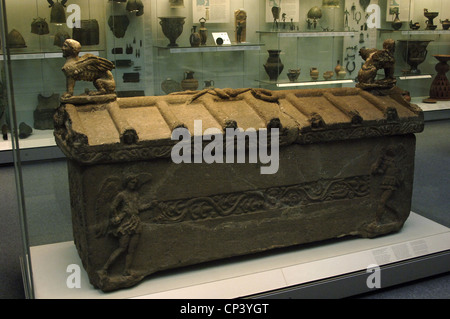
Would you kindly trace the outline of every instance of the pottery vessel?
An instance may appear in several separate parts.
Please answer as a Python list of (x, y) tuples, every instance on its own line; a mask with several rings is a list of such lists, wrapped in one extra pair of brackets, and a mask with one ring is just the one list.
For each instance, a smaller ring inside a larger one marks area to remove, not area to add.
[(419, 74), (422, 72), (418, 69), (418, 65), (424, 62), (427, 56), (428, 50), (427, 52), (427, 47), (431, 40), (399, 40), (401, 47), (403, 57), (405, 61), (411, 68), (409, 73), (415, 74)]
[(340, 59), (339, 61), (338, 59), (337, 64), (334, 70), (336, 75), (337, 76), (338, 76), (340, 71), (344, 69), (340, 63)]
[(172, 17), (159, 17), (160, 21), (161, 22), (159, 22), (162, 28), (163, 34), (168, 38), (170, 42), (167, 47), (177, 47), (178, 45), (176, 41), (183, 31), (183, 27), (185, 23), (185, 17), (182, 17), (174, 16)]
[(289, 69), (288, 73), (287, 74), (288, 77), (291, 82), (296, 82), (296, 81), (298, 78), (301, 72), (301, 69)]
[(330, 80), (333, 76), (334, 72), (333, 74), (333, 71), (327, 71), (325, 72), (324, 72), (323, 76), (325, 80)]
[(411, 19), (410, 22), (410, 24), (409, 25), (411, 30), (417, 30), (421, 27), (420, 26), (419, 22), (417, 22), (413, 23)]
[(435, 69), (438, 73), (432, 83), (430, 89), (430, 98), (423, 101), (429, 103), (433, 103), (439, 100), (446, 101), (450, 100), (450, 83), (446, 75), (446, 73), (450, 70), (450, 66), (446, 63), (450, 60), (450, 55), (433, 55), (439, 62), (435, 67)]
[(199, 33), (196, 30), (196, 26), (193, 26), (191, 30), (191, 34), (189, 39), (191, 47), (196, 47), (200, 46), (201, 41), (201, 37)]
[(204, 83), (204, 89), (210, 89), (214, 88), (215, 84), (214, 80), (205, 80)]
[(186, 71), (185, 74), (184, 78), (181, 82), (181, 86), (183, 89), (184, 90), (189, 90), (193, 91), (197, 90), (198, 86), (198, 80), (194, 78), (194, 71)]
[(440, 14), (437, 12), (430, 12), (426, 9), (424, 9), (424, 16), (428, 19), (426, 22), (427, 27), (425, 28), (428, 30), (435, 30), (437, 26), (438, 25), (434, 25), (433, 19), (437, 17)]
[(313, 80), (317, 80), (319, 76), (319, 72), (317, 68), (315, 67), (311, 67), (310, 70), (310, 75), (312, 79)]
[(392, 27), (394, 30), (398, 30), (402, 27), (403, 23), (402, 22), (399, 18), (399, 14), (397, 13), (396, 12), (395, 17), (392, 23)]
[(440, 20), (440, 21), (442, 25), (443, 30), (448, 30), (450, 27), (450, 20), (448, 19), (444, 20), (445, 21)]
[(204, 18), (200, 18), (202, 19), (199, 19), (200, 26), (199, 29), (199, 33), (201, 40), (201, 45), (206, 45), (207, 40), (208, 36), (208, 31), (205, 25), (206, 21), (206, 19)]
[(280, 54), (281, 50), (268, 50), (269, 55), (268, 59), (264, 65), (265, 70), (266, 72), (269, 76), (270, 80), (275, 81), (277, 80), (279, 75), (280, 75), (284, 68), (284, 66), (280, 58)]

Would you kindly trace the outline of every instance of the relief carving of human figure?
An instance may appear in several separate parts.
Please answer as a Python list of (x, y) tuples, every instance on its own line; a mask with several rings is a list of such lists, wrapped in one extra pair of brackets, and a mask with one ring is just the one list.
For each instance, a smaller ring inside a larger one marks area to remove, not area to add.
[(123, 183), (122, 190), (116, 193), (109, 205), (106, 203), (106, 208), (110, 213), (106, 228), (103, 231), (99, 231), (96, 235), (104, 235), (106, 229), (106, 233), (110, 234), (117, 238), (119, 242), (119, 246), (113, 251), (102, 268), (98, 272), (99, 276), (107, 276), (110, 266), (121, 256), (125, 254), (125, 265), (122, 276), (127, 276), (132, 275), (131, 270), (132, 264), (139, 241), (142, 230), (142, 224), (139, 216), (140, 212), (149, 209), (154, 205), (155, 200), (148, 204), (141, 205), (140, 198), (139, 189), (142, 185), (137, 176), (132, 175), (125, 178)]
[(398, 212), (395, 208), (388, 205), (389, 198), (391, 199), (395, 191), (403, 184), (403, 175), (401, 170), (397, 164), (397, 152), (394, 146), (390, 146), (385, 150), (383, 154), (372, 167), (372, 174), (379, 174), (383, 175), (380, 188), (383, 189), (376, 213), (376, 222), (381, 225), (382, 219), (387, 211), (392, 211), (399, 220)]

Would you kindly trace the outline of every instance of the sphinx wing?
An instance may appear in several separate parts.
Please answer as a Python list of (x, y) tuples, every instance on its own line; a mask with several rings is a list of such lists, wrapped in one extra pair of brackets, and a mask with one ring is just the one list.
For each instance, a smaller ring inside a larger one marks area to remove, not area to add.
[(105, 72), (110, 71), (115, 68), (115, 65), (110, 61), (104, 58), (99, 57), (91, 54), (86, 54), (79, 59), (79, 60), (75, 62), (74, 69), (74, 75), (77, 80), (89, 81), (93, 81), (97, 79), (102, 76)]
[(109, 223), (112, 211), (111, 204), (113, 201), (115, 196), (122, 190), (122, 186), (121, 179), (117, 177), (110, 177), (105, 180), (100, 189), (97, 195), (96, 205), (95, 210), (95, 233), (97, 237), (101, 237), (106, 235), (108, 231), (109, 227)]

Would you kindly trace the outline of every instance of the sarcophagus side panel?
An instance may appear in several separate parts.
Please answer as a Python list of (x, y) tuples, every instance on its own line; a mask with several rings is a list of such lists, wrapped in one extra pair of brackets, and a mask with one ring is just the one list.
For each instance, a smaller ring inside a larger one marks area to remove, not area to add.
[(170, 158), (122, 163), (99, 164), (87, 166), (71, 161), (69, 167), (75, 241), (91, 282), (97, 287), (107, 291), (133, 285), (156, 271), (282, 247), (351, 235), (372, 237), (400, 230), (409, 215), (413, 183), (415, 135), (408, 135), (362, 139), (305, 145), (293, 144), (280, 149), (278, 173), (264, 176), (260, 172), (261, 164), (174, 164)]

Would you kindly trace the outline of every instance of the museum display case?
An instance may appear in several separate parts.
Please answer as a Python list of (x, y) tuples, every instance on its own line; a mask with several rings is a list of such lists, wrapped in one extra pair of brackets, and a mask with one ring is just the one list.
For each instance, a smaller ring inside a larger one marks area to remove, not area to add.
[[(76, 39), (81, 45), (80, 57), (90, 55), (111, 61), (117, 96), (129, 111), (136, 106), (125, 98), (138, 97), (143, 109), (156, 104), (160, 113), (134, 133), (144, 142), (149, 128), (157, 127), (181, 109), (182, 102), (161, 102), (166, 95), (192, 94), (192, 100), (208, 101), (204, 94), (219, 96), (224, 100), (241, 94), (250, 108), (253, 100), (272, 94), (278, 99), (296, 105), (288, 95), (303, 89), (316, 90), (351, 119), (351, 125), (362, 124), (358, 113), (346, 112), (333, 94), (353, 100), (371, 101), (389, 118), (384, 102), (376, 101), (358, 92), (358, 73), (372, 49), (381, 50), (387, 39), (395, 41), (395, 80), (405, 99), (423, 109), (425, 120), (448, 118), (450, 104), (447, 60), (450, 53), (450, 4), (445, 0), (304, 0), (163, 0), (25, 0), (19, 1), (1, 0), (1, 81), (0, 122), (3, 138), (0, 142), (0, 164), (15, 166), (25, 254), (21, 257), (26, 295), (31, 298), (141, 298), (206, 297), (229, 298), (249, 296), (258, 298), (322, 296), (343, 297), (370, 291), (366, 283), (369, 265), (377, 265), (384, 270), (384, 285), (388, 286), (448, 271), (450, 233), (446, 227), (412, 212), (402, 231), (373, 239), (352, 237), (315, 243), (229, 259), (156, 274), (131, 289), (107, 293), (94, 288), (74, 245), (73, 227), (82, 228), (84, 221), (72, 219), (71, 208), (78, 202), (73, 197), (73, 173), (85, 168), (68, 169), (65, 156), (77, 153), (61, 146), (66, 137), (54, 131), (55, 114), (68, 87), (68, 79), (62, 70), (67, 57), (62, 50), (66, 39)], [(323, 107), (292, 112), (284, 102), (278, 102), (283, 106), (282, 127), (308, 124), (328, 128)], [(182, 109), (186, 117), (212, 118), (224, 128), (228, 127), (223, 114), (252, 120), (252, 115), (243, 111), (248, 105), (241, 105), (232, 112), (203, 102), (208, 113)], [(390, 118), (414, 121), (403, 133), (400, 128), (396, 134), (420, 133), (421, 111), (409, 107)], [(77, 81), (74, 88), (74, 96), (96, 91), (98, 87), (91, 81)], [(107, 109), (117, 130), (125, 128), (117, 142), (122, 145), (131, 131), (120, 121), (115, 120), (114, 109)], [(91, 139), (91, 133), (106, 134), (105, 118), (98, 116), (98, 127), (84, 132)], [(75, 112), (69, 111), (58, 124), (77, 123)], [(361, 115), (375, 121), (384, 121), (368, 108)], [(87, 152), (80, 155), (81, 161), (91, 167)], [(96, 172), (89, 183), (95, 184), (99, 177)], [(130, 115), (134, 122), (138, 124), (139, 116)], [(336, 121), (330, 128), (334, 129), (343, 122)], [(81, 277), (70, 282), (78, 270)], [(113, 139), (102, 141), (98, 145), (107, 145)], [(374, 138), (369, 131), (360, 136)], [(377, 79), (386, 76), (379, 69)], [(265, 120), (264, 111), (255, 111)], [(267, 116), (267, 127), (274, 125)], [(244, 185), (252, 183), (242, 176)], [(116, 158), (125, 156), (119, 149)], [(347, 139), (341, 131), (338, 139)], [(409, 273), (400, 279), (399, 272)], [(245, 88), (254, 88), (250, 91), (238, 91)], [(172, 129), (181, 123), (174, 122)]]

